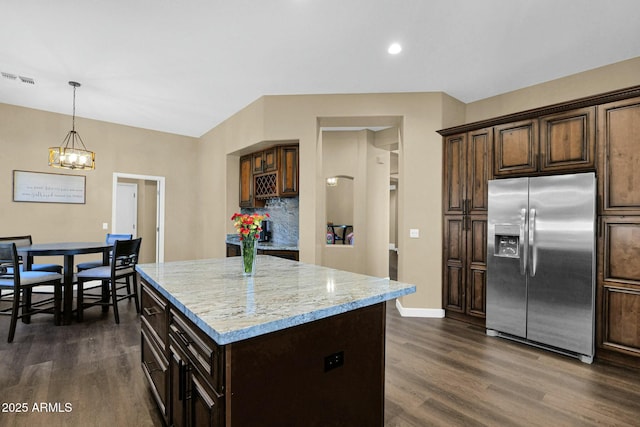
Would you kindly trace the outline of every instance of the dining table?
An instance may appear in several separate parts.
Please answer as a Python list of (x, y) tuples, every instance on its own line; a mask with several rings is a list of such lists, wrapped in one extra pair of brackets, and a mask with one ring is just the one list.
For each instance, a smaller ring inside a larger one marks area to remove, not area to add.
[(63, 256), (64, 260), (63, 279), (63, 305), (62, 322), (65, 326), (71, 323), (73, 308), (74, 261), (75, 255), (98, 253), (102, 253), (103, 257), (103, 265), (109, 265), (110, 252), (114, 245), (102, 241), (100, 242), (65, 242), (43, 243), (22, 246), (17, 248), (18, 253), (22, 256), (25, 270), (30, 270), (35, 256)]

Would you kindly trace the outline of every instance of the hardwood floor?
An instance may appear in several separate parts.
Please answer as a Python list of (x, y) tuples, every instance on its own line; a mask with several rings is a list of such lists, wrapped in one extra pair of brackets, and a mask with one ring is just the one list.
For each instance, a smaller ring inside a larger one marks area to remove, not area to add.
[[(449, 319), (401, 318), (391, 301), (387, 310), (386, 381), (385, 426), (638, 426), (640, 422), (640, 372), (599, 363), (587, 366), (576, 360), (497, 338), (487, 337), (482, 329)], [(35, 316), (29, 326), (19, 323), (13, 344), (7, 344), (8, 318), (0, 317), (0, 426), (162, 426), (162, 421), (141, 371), (139, 320), (132, 305), (120, 304), (121, 324), (115, 325), (111, 312), (104, 315), (97, 309), (85, 311), (85, 322), (55, 328), (49, 316)], [(27, 403), (27, 413), (7, 412), (11, 403)], [(49, 404), (51, 412), (35, 412), (32, 405)]]

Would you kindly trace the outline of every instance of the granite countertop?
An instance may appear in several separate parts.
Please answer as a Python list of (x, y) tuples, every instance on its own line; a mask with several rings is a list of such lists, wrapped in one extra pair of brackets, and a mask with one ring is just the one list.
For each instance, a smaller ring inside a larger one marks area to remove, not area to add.
[[(282, 243), (270, 241), (266, 242), (258, 242), (258, 249), (265, 250), (280, 250), (297, 251), (299, 250), (298, 246), (290, 243)], [(226, 243), (236, 245), (240, 245), (239, 235), (235, 234), (227, 234), (225, 241)]]
[(415, 292), (415, 286), (386, 279), (367, 276), (259, 254), (257, 259), (256, 274), (252, 277), (243, 276), (241, 270), (241, 257), (172, 262), (153, 264), (139, 264), (136, 268), (140, 275), (162, 295), (220, 345), (224, 345), (375, 304)]

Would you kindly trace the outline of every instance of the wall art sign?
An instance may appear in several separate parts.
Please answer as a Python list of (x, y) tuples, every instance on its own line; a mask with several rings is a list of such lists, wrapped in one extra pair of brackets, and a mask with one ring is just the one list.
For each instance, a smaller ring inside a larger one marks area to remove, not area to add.
[(20, 202), (60, 203), (81, 204), (85, 204), (86, 200), (85, 192), (86, 186), (86, 177), (82, 176), (13, 170), (13, 202)]

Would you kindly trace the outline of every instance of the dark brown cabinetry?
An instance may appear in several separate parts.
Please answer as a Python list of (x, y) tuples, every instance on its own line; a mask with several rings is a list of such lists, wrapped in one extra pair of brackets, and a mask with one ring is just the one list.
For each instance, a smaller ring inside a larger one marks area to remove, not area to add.
[(239, 165), (240, 177), (239, 203), (240, 207), (254, 207), (253, 180), (253, 174), (252, 170), (253, 160), (252, 155), (241, 156)]
[(494, 173), (495, 177), (510, 176), (523, 176), (541, 174), (562, 173), (595, 170), (596, 124), (595, 107), (584, 108), (548, 115), (533, 119), (499, 125), (494, 128), (495, 136), (495, 152)]
[(490, 158), (493, 141), (493, 130), (489, 128), (446, 137), (444, 141), (444, 196), (443, 293), (443, 304), (448, 316), (460, 318), (476, 323), (483, 323), (485, 315), (486, 247), (487, 184), (490, 177)]
[[(258, 249), (258, 255), (268, 255), (291, 260), (299, 261), (299, 251), (295, 250), (269, 249)], [(226, 246), (226, 257), (241, 256), (241, 251), (240, 246), (238, 245), (227, 243)]]
[(166, 422), (169, 422), (169, 368), (167, 347), (168, 307), (165, 300), (150, 287), (142, 286), (141, 291), (141, 352), (143, 372), (151, 386), (152, 394)]
[[(486, 257), (486, 179), (499, 178), (596, 171), (598, 183), (598, 220), (597, 253), (596, 358), (640, 367), (640, 86), (617, 91), (442, 130), (440, 134), (444, 137), (443, 238), (443, 305), (448, 316), (478, 323), (484, 314), (483, 303)], [(491, 168), (491, 174), (482, 172), (483, 164), (483, 158)]]
[(169, 336), (170, 370), (171, 374), (171, 419), (174, 426), (224, 426), (223, 391), (224, 353), (211, 339), (207, 337), (187, 319), (181, 314), (171, 309), (171, 322)]
[(224, 351), (182, 314), (170, 308), (169, 303), (142, 279), (141, 294), (142, 315), (141, 319), (142, 365), (153, 395), (167, 425), (178, 426), (224, 426)]
[(250, 208), (257, 207), (264, 207), (266, 199), (274, 197), (292, 197), (298, 195), (298, 163), (298, 145), (279, 145), (240, 157), (240, 190), (239, 201), (240, 207)]
[(142, 364), (155, 398), (168, 426), (255, 426), (350, 425), (382, 426), (384, 418), (384, 350), (386, 306), (384, 302), (220, 346), (142, 278), (143, 308), (142, 337), (143, 342), (153, 346), (163, 362), (162, 381), (156, 381), (149, 371), (160, 372), (150, 360), (143, 344)]
[(540, 171), (549, 173), (575, 171), (591, 171), (595, 169), (596, 161), (596, 118), (595, 107), (587, 107), (581, 109), (540, 117), (539, 166)]
[(494, 168), (493, 172), (496, 177), (503, 176), (529, 174), (536, 172), (538, 168), (538, 125), (537, 120), (528, 120), (519, 122), (500, 125), (494, 128), (495, 135), (494, 162)]
[(635, 366), (640, 366), (640, 97), (601, 105), (598, 108), (599, 137), (598, 142), (599, 197), (600, 229), (598, 244), (598, 319), (597, 336), (601, 356), (616, 361), (620, 355), (636, 356)]

